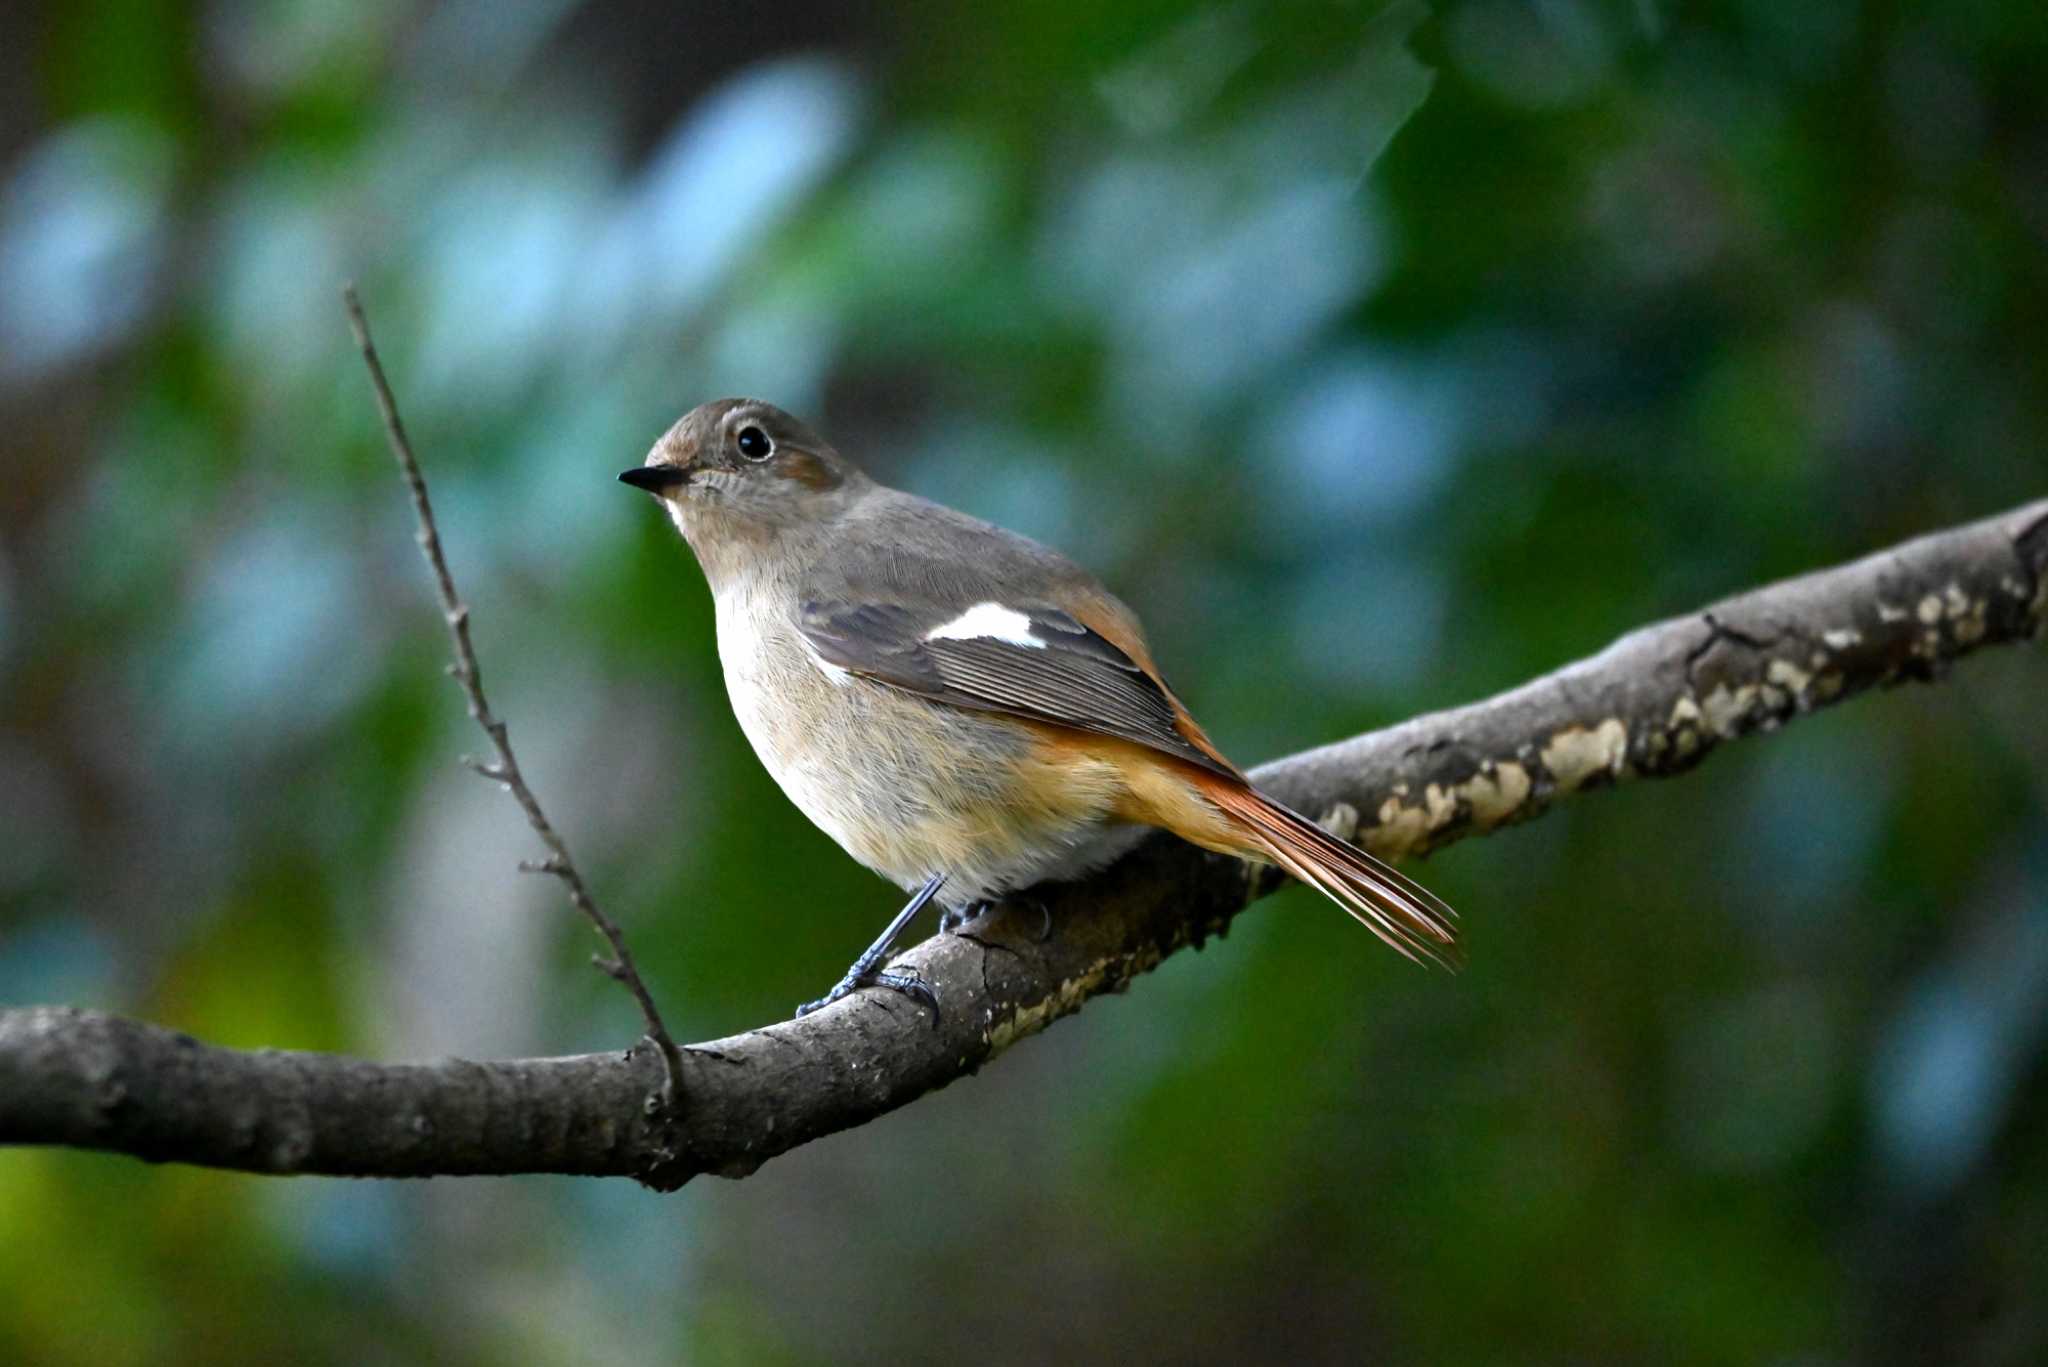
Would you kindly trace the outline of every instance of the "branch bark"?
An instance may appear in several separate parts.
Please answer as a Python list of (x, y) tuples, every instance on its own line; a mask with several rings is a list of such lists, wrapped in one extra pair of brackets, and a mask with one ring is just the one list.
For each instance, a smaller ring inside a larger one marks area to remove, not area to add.
[[(1006, 906), (959, 934), (933, 937), (896, 960), (936, 986), (947, 1008), (937, 1029), (917, 1006), (870, 989), (807, 1017), (684, 1049), (682, 1106), (662, 1107), (663, 1060), (645, 1041), (626, 1053), (488, 1063), (385, 1064), (331, 1055), (221, 1049), (145, 1023), (59, 1006), (0, 1011), (0, 1144), (59, 1144), (257, 1172), (387, 1176), (529, 1172), (622, 1175), (668, 1190), (701, 1173), (740, 1177), (794, 1146), (867, 1121), (980, 1068), (1009, 1046), (1213, 934), (1281, 880), (1161, 836), (1088, 882), (1045, 890), (1058, 932), (1040, 944), (1037, 911)], [(1284, 759), (1254, 772), (1262, 787), (1389, 858), (1419, 853), (1539, 815), (1574, 792), (1687, 771), (1723, 742), (1764, 731), (1881, 685), (1942, 678), (1952, 663), (1981, 647), (2031, 638), (2048, 615), (2048, 499), (1976, 523), (1927, 536), (1844, 566), (1788, 580), (1634, 632), (1594, 656), (1495, 697)]]

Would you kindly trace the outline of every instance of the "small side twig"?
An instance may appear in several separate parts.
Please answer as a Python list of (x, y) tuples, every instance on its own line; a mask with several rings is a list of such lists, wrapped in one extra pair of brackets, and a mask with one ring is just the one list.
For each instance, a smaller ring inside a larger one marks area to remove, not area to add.
[(681, 1055), (636, 967), (620, 928), (600, 910), (560, 834), (549, 821), (522, 773), (509, 742), (506, 723), (492, 711), (484, 692), (470, 633), (469, 609), (459, 597), (443, 552), (424, 477), (403, 426), (354, 285), (344, 286), (343, 297), (355, 341), (366, 365), (389, 445), (407, 484), (418, 525), (415, 538), (431, 572), (455, 657), (447, 672), (465, 692), (469, 714), (492, 740), (495, 760), (463, 759), (479, 775), (503, 786), (519, 804), (533, 830), (550, 852), (545, 859), (520, 862), (521, 872), (550, 875), (562, 881), (572, 905), (589, 920), (611, 948), (611, 956), (593, 955), (593, 964), (630, 991), (642, 1011), (647, 1035), (663, 1055), (666, 1079), (663, 1103), (672, 1106), (682, 1095)]

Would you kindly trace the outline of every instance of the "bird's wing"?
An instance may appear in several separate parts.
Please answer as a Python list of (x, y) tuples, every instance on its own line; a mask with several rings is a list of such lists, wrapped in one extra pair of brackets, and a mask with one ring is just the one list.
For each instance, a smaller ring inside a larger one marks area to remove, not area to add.
[(1240, 772), (1214, 749), (1154, 669), (1127, 611), (1103, 594), (1098, 602), (1070, 609), (1042, 600), (1009, 600), (985, 581), (963, 586), (968, 592), (934, 595), (925, 579), (922, 593), (893, 595), (869, 595), (805, 600), (799, 626), (811, 649), (826, 663), (940, 703), (1005, 714), (1132, 741), (1219, 774), (1241, 779)]

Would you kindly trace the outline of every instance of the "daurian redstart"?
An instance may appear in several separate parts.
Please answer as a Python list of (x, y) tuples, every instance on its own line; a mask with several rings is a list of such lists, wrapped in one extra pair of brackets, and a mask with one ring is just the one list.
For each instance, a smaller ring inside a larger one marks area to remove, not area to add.
[(936, 897), (953, 923), (1003, 894), (1097, 870), (1131, 846), (1146, 826), (1163, 828), (1203, 848), (1274, 864), (1327, 895), (1405, 956), (1453, 960), (1452, 910), (1417, 883), (1261, 793), (1212, 744), (1158, 672), (1133, 612), (1069, 560), (1025, 537), (871, 480), (802, 422), (764, 402), (726, 398), (683, 416), (621, 480), (658, 498), (700, 561), (714, 595), (719, 653), (733, 710), (760, 759), (795, 805), (861, 863), (916, 895), (826, 997), (799, 1009), (799, 1015), (872, 983), (935, 999), (915, 977), (878, 971), (906, 922)]

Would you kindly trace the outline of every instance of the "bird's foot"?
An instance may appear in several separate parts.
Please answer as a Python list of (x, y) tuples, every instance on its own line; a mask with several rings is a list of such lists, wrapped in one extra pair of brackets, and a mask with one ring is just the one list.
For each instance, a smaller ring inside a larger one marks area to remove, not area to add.
[(905, 926), (934, 896), (944, 882), (944, 875), (932, 875), (920, 888), (877, 938), (854, 962), (842, 979), (822, 998), (799, 1006), (795, 1014), (799, 1018), (830, 1004), (865, 986), (874, 985), (887, 987), (929, 1004), (933, 1011), (935, 1029), (939, 1019), (938, 998), (932, 987), (916, 976), (880, 971), (895, 941)]
[(799, 1005), (794, 1016), (801, 1018), (866, 986), (881, 986), (898, 992), (932, 1008), (934, 1030), (940, 1022), (940, 1008), (935, 988), (917, 975), (882, 971), (865, 973), (849, 972), (824, 997)]
[[(993, 901), (983, 900), (962, 908), (949, 908), (942, 912), (939, 922), (939, 933), (957, 933), (963, 928), (994, 910), (997, 904)], [(1018, 898), (1016, 903), (1036, 909), (1041, 917), (1041, 925), (1035, 939), (1039, 944), (1051, 939), (1053, 924), (1051, 909), (1042, 898)]]
[(964, 907), (949, 907), (942, 911), (939, 920), (939, 930), (941, 934), (957, 932), (963, 927), (987, 914), (995, 904), (984, 899)]

